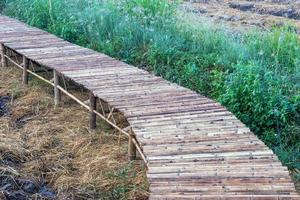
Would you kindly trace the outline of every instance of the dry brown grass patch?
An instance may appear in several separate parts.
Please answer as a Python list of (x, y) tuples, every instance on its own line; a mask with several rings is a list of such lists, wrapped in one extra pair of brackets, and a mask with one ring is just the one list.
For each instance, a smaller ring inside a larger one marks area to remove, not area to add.
[[(63, 97), (63, 103), (58, 108), (54, 108), (52, 101), (51, 88), (36, 83), (36, 80), (31, 80), (31, 87), (23, 87), (19, 82), (20, 73), (14, 68), (5, 69), (0, 81), (0, 96), (9, 94), (12, 98), (9, 116), (0, 118), (0, 173), (11, 173), (16, 177), (24, 177), (36, 180), (40, 182), (44, 182), (56, 191), (58, 199), (146, 199), (148, 194), (148, 186), (146, 180), (145, 171), (141, 161), (137, 161), (129, 163), (127, 160), (127, 138), (121, 135), (100, 120), (98, 124), (103, 128), (96, 131), (90, 132), (88, 128), (88, 114), (85, 110), (68, 98)], [(81, 91), (77, 92), (79, 96), (85, 95)]]

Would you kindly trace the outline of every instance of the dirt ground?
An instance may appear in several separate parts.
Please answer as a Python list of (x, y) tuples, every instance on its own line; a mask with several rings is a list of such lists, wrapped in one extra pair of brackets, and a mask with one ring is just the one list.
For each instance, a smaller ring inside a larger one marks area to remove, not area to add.
[(191, 12), (210, 17), (214, 22), (218, 23), (222, 23), (229, 24), (235, 27), (249, 28), (250, 27), (259, 27), (263, 29), (268, 29), (275, 26), (291, 25), (296, 28), (297, 32), (300, 33), (300, 0), (185, 0), (184, 6), (186, 7), (189, 12)]
[[(1, 71), (0, 80), (0, 193), (0, 199), (62, 199), (147, 199), (148, 193), (148, 184), (146, 180), (145, 170), (142, 161), (127, 162), (127, 139), (102, 121), (98, 121), (101, 127), (91, 133), (88, 128), (88, 113), (76, 103), (65, 96), (61, 105), (55, 109), (53, 104), (52, 89), (40, 81), (31, 78), (29, 87), (22, 86), (20, 82), (21, 75), (18, 69), (10, 67)], [(77, 90), (76, 95), (82, 97), (88, 95), (83, 91)]]

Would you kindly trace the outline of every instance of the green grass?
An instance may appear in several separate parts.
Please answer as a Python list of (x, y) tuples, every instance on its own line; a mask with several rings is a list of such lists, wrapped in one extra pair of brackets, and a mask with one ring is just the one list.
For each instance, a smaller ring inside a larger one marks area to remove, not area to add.
[(234, 32), (226, 27), (215, 26), (206, 19), (199, 19), (192, 15), (179, 11), (177, 3), (171, 3), (167, 0), (122, 0), (116, 1), (106, 0), (9, 0), (3, 13), (24, 21), (29, 24), (46, 30), (74, 43), (102, 52), (136, 66), (148, 70), (169, 80), (208, 96), (222, 103), (247, 125), (270, 147), (274, 150), (284, 164), (292, 170), (300, 170), (300, 43), (299, 37), (292, 27), (275, 28), (269, 31), (254, 30), (249, 32)]

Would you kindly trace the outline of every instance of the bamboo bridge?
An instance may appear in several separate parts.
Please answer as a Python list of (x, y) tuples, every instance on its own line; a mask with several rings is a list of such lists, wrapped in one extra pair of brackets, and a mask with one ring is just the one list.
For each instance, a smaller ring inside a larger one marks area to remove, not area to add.
[[(46, 82), (54, 88), (54, 96), (55, 104), (59, 106), (60, 95), (64, 94), (73, 99), (90, 112), (90, 128), (94, 129), (96, 125), (96, 118), (99, 117), (124, 134), (129, 137), (128, 152), (131, 160), (136, 158), (137, 151), (147, 166), (147, 177), (150, 184), (150, 199), (234, 199), (238, 200), (279, 199), (300, 199), (291, 180), (288, 169), (280, 163), (276, 155), (230, 112), (220, 104), (197, 93), (156, 76), (103, 54), (78, 46), (39, 29), (31, 27), (19, 21), (0, 15), (1, 67), (7, 67), (9, 62), (23, 70), (23, 84), (28, 84), (28, 76), (34, 76)], [(62, 78), (71, 80), (90, 92), (89, 102), (88, 104), (80, 100), (59, 83)], [(129, 123), (130, 127), (120, 127), (113, 119), (114, 112), (121, 112)], [(52, 73), (53, 79), (46, 78), (34, 70), (33, 64), (43, 67)], [(104, 112), (102, 107), (97, 109), (98, 102), (109, 105), (109, 112)]]

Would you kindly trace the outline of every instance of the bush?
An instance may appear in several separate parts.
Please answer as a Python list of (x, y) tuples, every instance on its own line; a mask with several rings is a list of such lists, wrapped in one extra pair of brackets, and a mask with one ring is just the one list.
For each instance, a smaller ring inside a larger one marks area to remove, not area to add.
[[(261, 135), (266, 132), (271, 132), (279, 137), (281, 132), (286, 126), (289, 123), (299, 121), (299, 116), (297, 112), (300, 108), (298, 102), (293, 100), (297, 94), (293, 83), (288, 82), (286, 77), (277, 75), (274, 71), (269, 70), (256, 63), (254, 63), (247, 66), (238, 66), (236, 71), (228, 76), (225, 86), (225, 91), (220, 100), (226, 105), (245, 123), (255, 132)], [(274, 138), (277, 139), (271, 143), (275, 144), (278, 138)]]
[(1, 14), (4, 9), (5, 9), (6, 5), (6, 0), (0, 0), (0, 12)]

